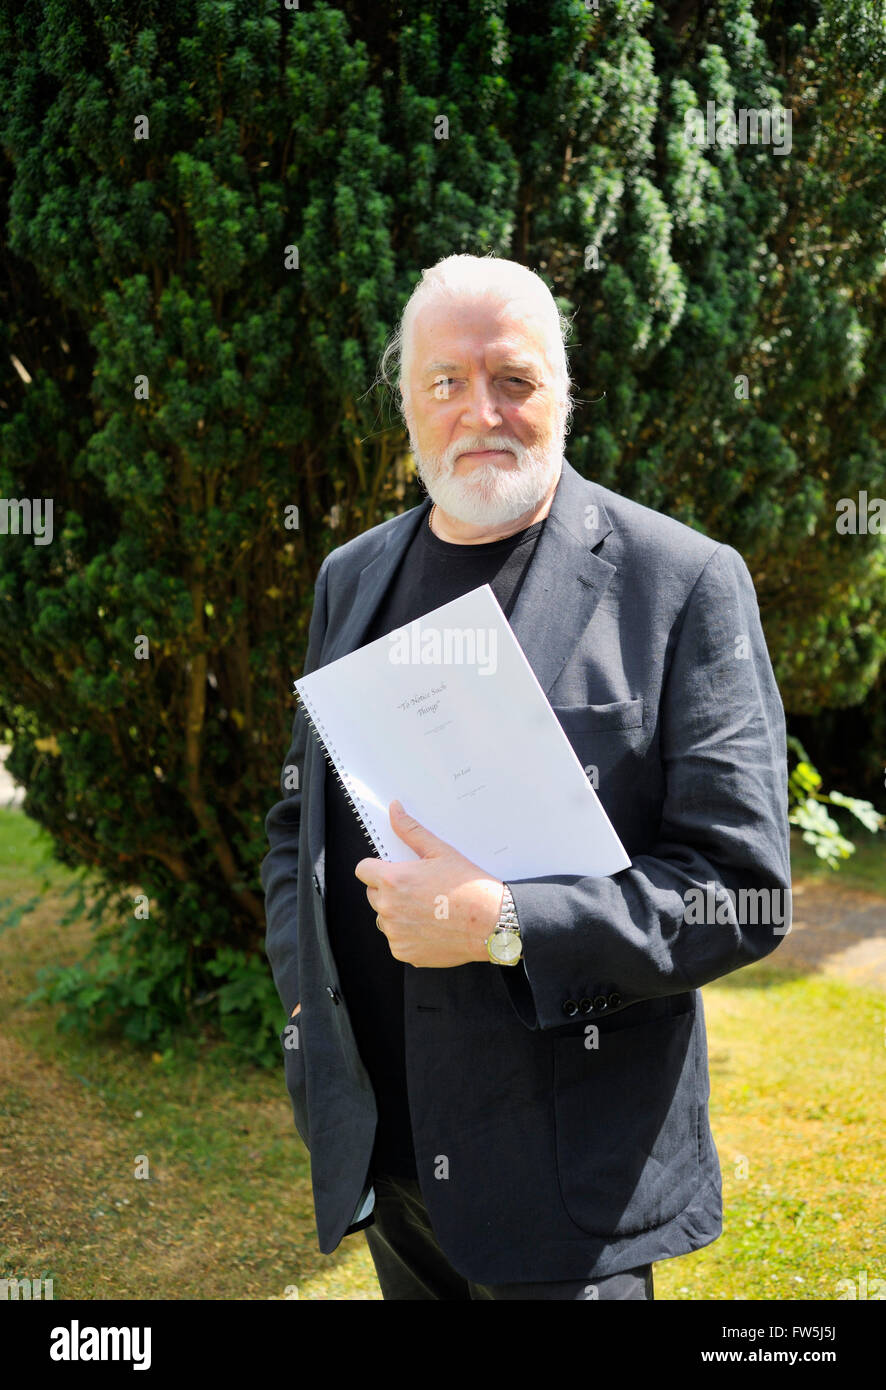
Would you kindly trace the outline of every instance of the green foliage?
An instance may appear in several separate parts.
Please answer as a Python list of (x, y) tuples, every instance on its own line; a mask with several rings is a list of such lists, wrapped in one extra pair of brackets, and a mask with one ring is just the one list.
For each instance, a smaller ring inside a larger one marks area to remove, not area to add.
[(855, 852), (855, 845), (844, 837), (837, 822), (825, 810), (826, 805), (842, 807), (847, 810), (870, 831), (876, 832), (886, 827), (886, 817), (879, 814), (870, 802), (848, 796), (835, 790), (825, 794), (820, 791), (822, 779), (799, 740), (793, 736), (787, 736), (788, 749), (799, 759), (788, 777), (789, 805), (789, 822), (802, 830), (802, 838), (830, 868), (837, 869), (842, 861)]
[(0, 899), (0, 934), (18, 925), (24, 917), (34, 910), (39, 904), (41, 900), (38, 895), (27, 900), (14, 904), (10, 898)]
[[(198, 987), (194, 944), (169, 932), (159, 932), (149, 918), (134, 918), (130, 902), (108, 890), (98, 893), (89, 904), (82, 881), (71, 885), (66, 893), (74, 900), (61, 922), (65, 924), (87, 917), (96, 927), (93, 943), (85, 958), (70, 966), (48, 965), (39, 970), (40, 985), (29, 995), (27, 1003), (43, 1000), (63, 1007), (58, 1022), (59, 1031), (114, 1032), (134, 1042), (169, 1049), (180, 1043), (185, 1033), (197, 1036), (210, 1008), (220, 1033), (239, 1056), (264, 1066), (277, 1062), (280, 1004), (266, 961), (261, 954), (222, 947), (209, 956), (201, 974), (222, 981), (215, 989)], [(39, 901), (34, 898), (0, 919), (0, 930), (13, 926)]]
[[(883, 254), (886, 161), (878, 122), (886, 63), (876, 0), (823, 0), (790, 6), (739, 0), (654, 7), (648, 0), (610, 0), (597, 13), (569, 0), (538, 6), (469, 0), (454, 12), (424, 1), (289, 9), (275, 0), (149, 0), (135, 7), (84, 0), (7, 0), (0, 13), (0, 211), (6, 239), (0, 276), (0, 497), (54, 499), (53, 544), (5, 535), (0, 546), (0, 722), (12, 735), (11, 773), (28, 787), (25, 811), (49, 830), (62, 863), (87, 866), (108, 894), (92, 964), (59, 976), (53, 997), (96, 1025), (117, 1021), (145, 1041), (206, 1021), (254, 1050), (275, 1006), (260, 984), (264, 919), (258, 868), (292, 719), (292, 682), (301, 670), (314, 576), (328, 549), (419, 500), (402, 427), (368, 390), (380, 352), (423, 267), (454, 251), (497, 252), (538, 268), (576, 325), (571, 364), (580, 402), (567, 453), (578, 470), (736, 546), (749, 561), (786, 706), (798, 712), (860, 701), (883, 661), (886, 546), (880, 533), (835, 534), (838, 499), (885, 492), (886, 306)], [(782, 158), (768, 145), (695, 145), (685, 138), (687, 112), (710, 101), (733, 108), (786, 105), (793, 114), (793, 153)], [(151, 919), (132, 918), (137, 895), (150, 899)]]

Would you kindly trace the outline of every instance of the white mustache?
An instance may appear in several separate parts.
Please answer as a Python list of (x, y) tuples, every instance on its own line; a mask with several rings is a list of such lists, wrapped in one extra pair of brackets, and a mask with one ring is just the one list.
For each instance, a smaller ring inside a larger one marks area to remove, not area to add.
[[(559, 439), (547, 440), (547, 446), (525, 447), (510, 439), (474, 437), (458, 441), (435, 459), (422, 457), (413, 440), (413, 454), (422, 482), (434, 502), (458, 519), (471, 524), (502, 524), (519, 516), (541, 500), (559, 469), (562, 453)], [(514, 454), (518, 466), (510, 467), (492, 460), (476, 462), (463, 476), (455, 473), (455, 465), (462, 454), (488, 449), (504, 450)]]
[(464, 454), (477, 453), (487, 451), (502, 451), (512, 453), (519, 462), (525, 452), (522, 446), (512, 441), (508, 441), (467, 444), (460, 443), (445, 455), (443, 461), (443, 467), (451, 474), (459, 457)]

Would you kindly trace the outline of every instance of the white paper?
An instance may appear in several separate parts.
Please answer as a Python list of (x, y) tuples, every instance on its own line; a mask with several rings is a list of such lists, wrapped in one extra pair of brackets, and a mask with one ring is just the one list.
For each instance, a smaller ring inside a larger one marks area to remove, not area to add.
[(294, 682), (295, 686), (381, 857), (393, 863), (419, 859), (391, 828), (388, 805), (397, 798), (411, 816), (498, 880), (509, 881), (558, 874), (601, 876), (616, 873), (631, 863), (488, 583)]

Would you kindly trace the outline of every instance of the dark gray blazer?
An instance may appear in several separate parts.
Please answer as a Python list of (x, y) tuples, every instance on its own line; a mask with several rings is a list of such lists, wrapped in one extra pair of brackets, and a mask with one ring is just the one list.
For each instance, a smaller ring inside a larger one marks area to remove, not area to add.
[[(601, 879), (564, 875), (510, 882), (524, 942), (524, 964), (511, 968), (479, 963), (448, 969), (405, 968), (405, 1031), (409, 1101), (421, 1188), (440, 1245), (456, 1271), (475, 1282), (496, 1283), (598, 1277), (703, 1247), (721, 1233), (721, 1175), (708, 1123), (709, 1078), (701, 986), (772, 952), (790, 924), (785, 721), (746, 564), (735, 550), (581, 477), (565, 459), (556, 495), (509, 621), (579, 758), (633, 862), (631, 868)], [(299, 706), (280, 784), (285, 796), (267, 814), (268, 851), (260, 870), (266, 894), (267, 950), (286, 1019), (299, 1001), (298, 1029), (284, 1049), (286, 1081), (298, 1131), (310, 1152), (319, 1248), (329, 1254), (359, 1222), (376, 1122), (374, 1094), (357, 1049), (327, 930), (324, 903), (324, 755)], [(427, 501), (332, 550), (317, 574), (305, 674), (359, 647), (401, 556), (431, 508)], [(284, 791), (291, 765), (299, 768), (299, 790)], [(527, 755), (527, 778), (540, 775)]]

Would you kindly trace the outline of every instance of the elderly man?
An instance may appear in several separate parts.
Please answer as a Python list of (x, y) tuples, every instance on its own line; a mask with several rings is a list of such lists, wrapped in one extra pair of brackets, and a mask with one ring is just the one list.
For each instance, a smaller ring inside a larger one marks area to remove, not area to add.
[[(700, 1248), (721, 1232), (720, 1172), (708, 1122), (708, 1066), (700, 986), (768, 954), (789, 927), (789, 850), (784, 719), (748, 570), (736, 551), (579, 476), (562, 455), (572, 407), (561, 317), (546, 285), (527, 268), (505, 260), (452, 255), (423, 274), (382, 363), (394, 362), (413, 454), (429, 499), (330, 552), (317, 575), (305, 674), (488, 582), (633, 863), (605, 878), (556, 875), (501, 883), (392, 803), (391, 826), (420, 859), (395, 864), (367, 856), (367, 838), (299, 708), (281, 781), (284, 795), (267, 816), (267, 951), (288, 1019), (281, 1036), (296, 1127), (310, 1152), (319, 1248), (330, 1254), (345, 1235), (364, 1228), (385, 1299), (650, 1299), (653, 1262)], [(546, 776), (530, 748), (513, 748), (531, 783)]]

